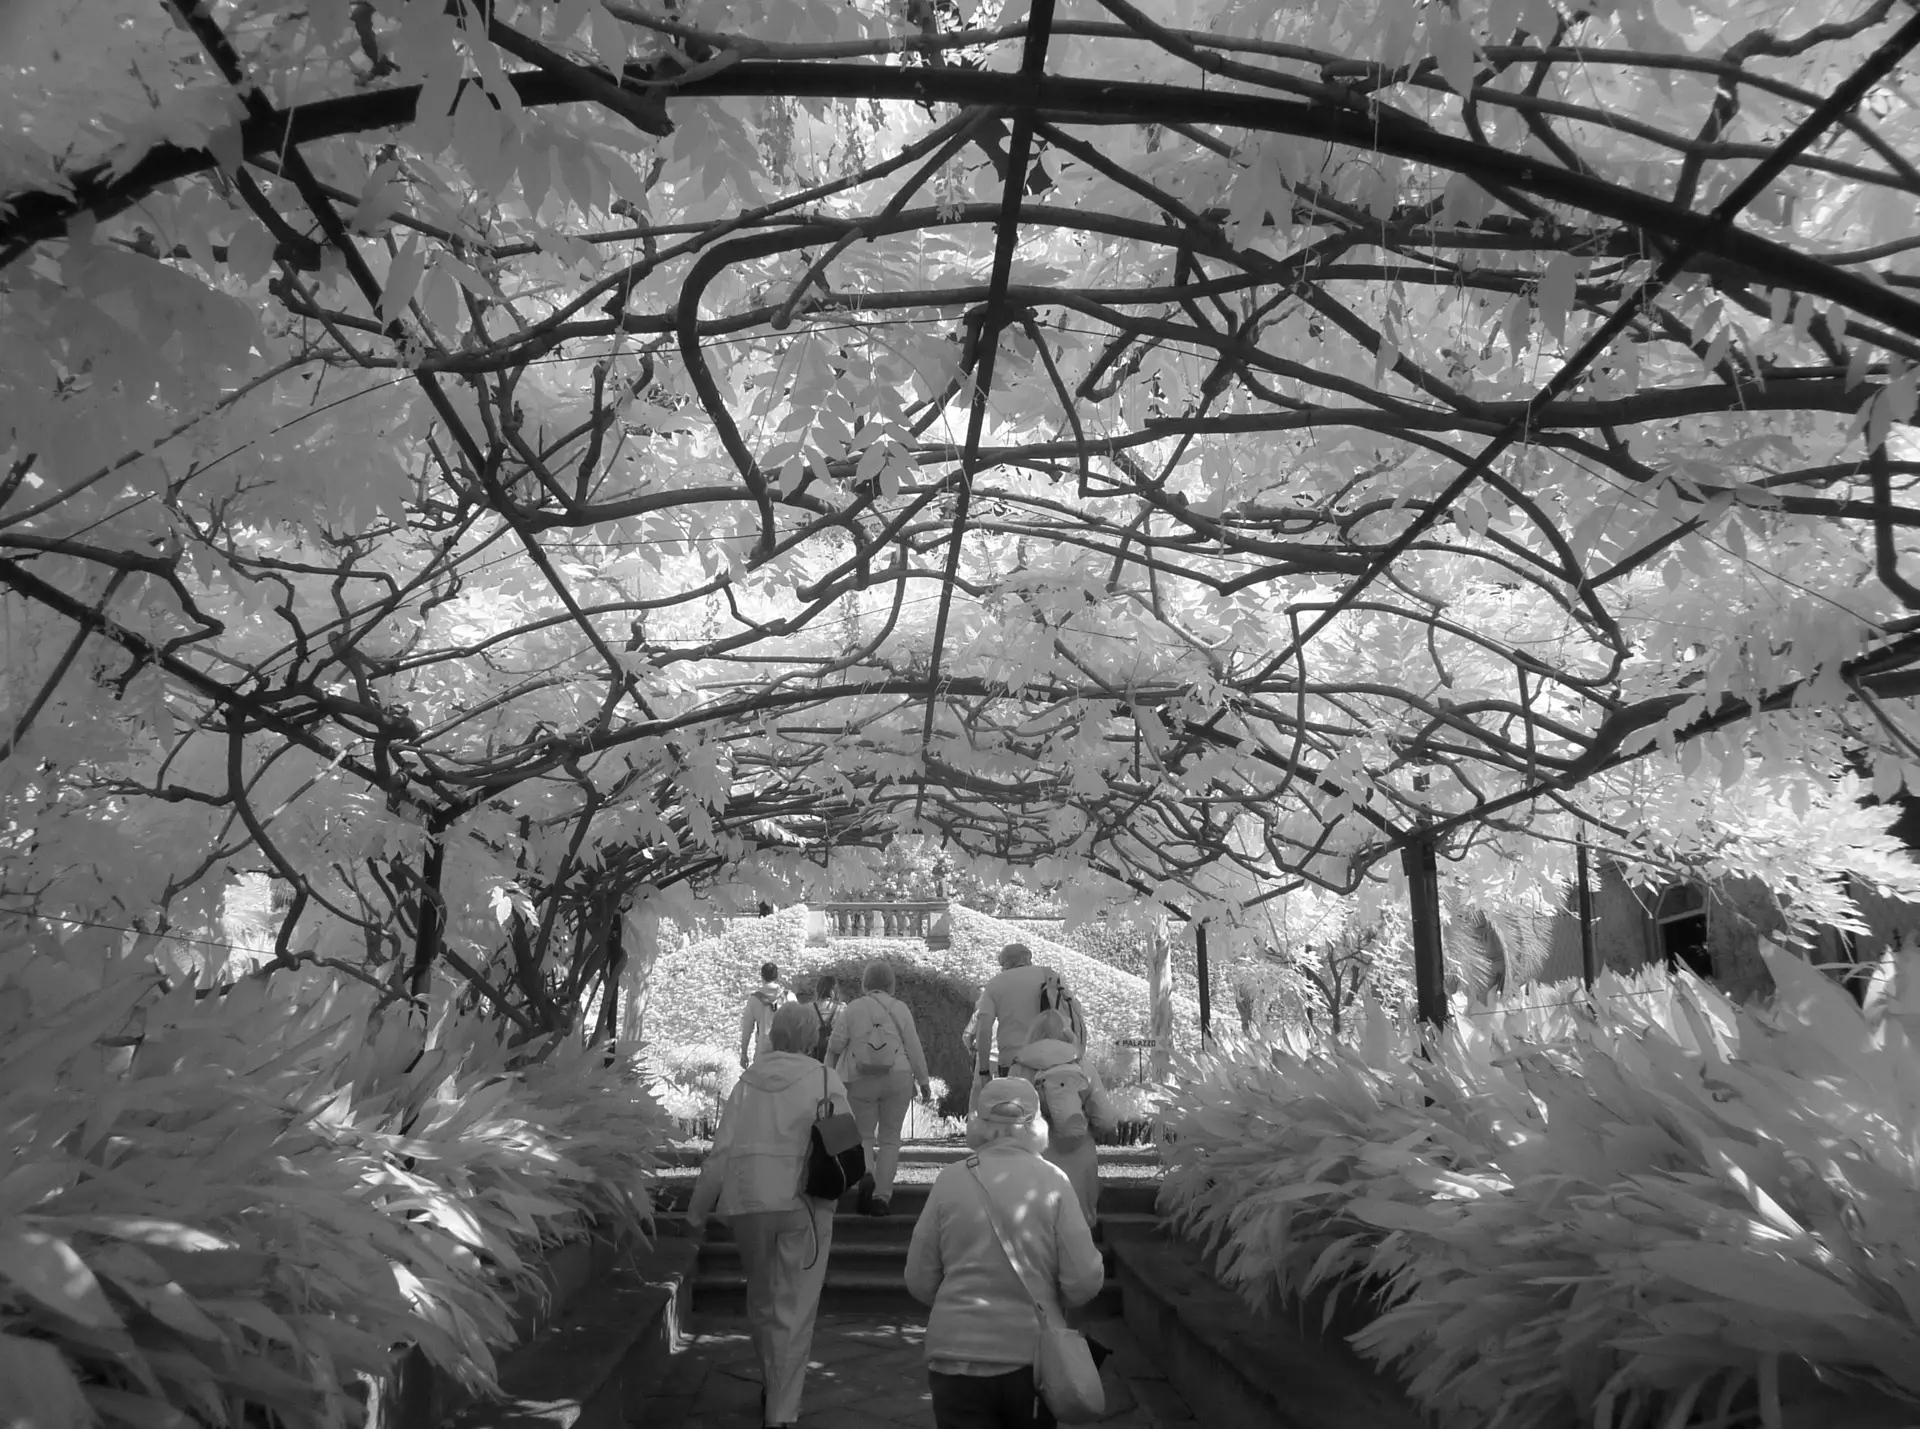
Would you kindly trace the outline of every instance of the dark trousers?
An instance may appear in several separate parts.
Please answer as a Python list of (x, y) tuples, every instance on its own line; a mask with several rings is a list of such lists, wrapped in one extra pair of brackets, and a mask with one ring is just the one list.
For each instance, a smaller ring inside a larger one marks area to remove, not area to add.
[(1005, 1374), (992, 1376), (951, 1375), (928, 1371), (936, 1429), (1056, 1429), (1056, 1419), (1037, 1396), (1032, 1367), (1024, 1366)]

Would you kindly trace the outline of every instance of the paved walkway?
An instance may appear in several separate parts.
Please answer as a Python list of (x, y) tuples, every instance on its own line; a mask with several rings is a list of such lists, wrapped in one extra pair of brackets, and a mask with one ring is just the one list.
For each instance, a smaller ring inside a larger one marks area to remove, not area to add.
[[(934, 1429), (922, 1359), (923, 1321), (887, 1313), (828, 1312), (820, 1315), (800, 1421), (804, 1429)], [(759, 1373), (743, 1315), (695, 1314), (688, 1336), (653, 1394), (629, 1422), (637, 1429), (756, 1429), (758, 1422)], [(1106, 1373), (1111, 1429), (1192, 1429), (1193, 1416), (1119, 1320), (1090, 1323), (1086, 1330), (1115, 1351)]]

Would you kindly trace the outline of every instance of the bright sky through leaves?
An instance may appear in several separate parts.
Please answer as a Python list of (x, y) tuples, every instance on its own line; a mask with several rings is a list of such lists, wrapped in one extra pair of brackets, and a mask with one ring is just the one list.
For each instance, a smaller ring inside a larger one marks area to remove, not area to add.
[[(329, 956), (392, 952), (393, 910), (414, 907), (428, 832), (444, 835), (450, 946), (480, 958), (511, 922), (544, 954), (558, 887), (590, 909), (732, 869), (774, 884), (892, 828), (922, 827), (1043, 876), (1097, 870), (1197, 914), (1299, 881), (1353, 889), (1429, 818), (1458, 866), (1488, 884), (1548, 881), (1581, 817), (1599, 848), (1763, 874), (1812, 916), (1840, 916), (1838, 874), (1905, 888), (1913, 878), (1858, 795), (1920, 780), (1911, 706), (1920, 654), (1911, 427), (1920, 372), (1920, 172), (1904, 3), (1596, 3), (1573, 17), (1547, 0), (1058, 6), (1037, 87), (1020, 86), (1025, 14), (928, 4), (358, 3), (216, 5), (178, 23), (152, 4), (92, 0), (9, 15), (0, 165), (0, 586), (6, 589), (4, 720), (9, 906), (122, 918), (209, 907), (233, 865), (290, 875)], [(1729, 223), (1704, 218), (1830, 96), (1878, 72)], [(957, 556), (954, 535), (974, 371), (990, 347), (994, 369)], [(1563, 394), (1526, 406), (1623, 304), (1634, 314)], [(1033, 151), (1015, 226), (997, 224), (1023, 127)], [(996, 240), (1012, 239), (1004, 304), (989, 303)]]

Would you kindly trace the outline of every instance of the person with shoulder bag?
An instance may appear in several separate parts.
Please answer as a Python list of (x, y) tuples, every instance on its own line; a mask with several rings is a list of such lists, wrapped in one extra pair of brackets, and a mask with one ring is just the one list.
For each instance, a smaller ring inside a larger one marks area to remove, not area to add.
[(981, 1089), (966, 1134), (974, 1155), (941, 1171), (912, 1235), (905, 1277), (908, 1291), (931, 1308), (924, 1342), (936, 1429), (1051, 1429), (1058, 1422), (1086, 1422), (1103, 1416), (1105, 1405), (1092, 1347), (1064, 1323), (1064, 1311), (1092, 1300), (1104, 1282), (1104, 1266), (1067, 1175), (1041, 1157), (1047, 1136), (1038, 1095), (1030, 1082), (998, 1077)]
[(689, 1232), (700, 1235), (710, 1215), (728, 1219), (746, 1278), (746, 1310), (763, 1375), (763, 1426), (789, 1426), (797, 1423), (820, 1297), (831, 1247), (835, 1199), (809, 1196), (806, 1189), (817, 1124), (851, 1115), (846, 1088), (838, 1075), (810, 1055), (818, 1024), (812, 1007), (789, 1002), (772, 1015), (768, 1050), (756, 1057), (727, 1100), (713, 1146), (699, 1173), (686, 1216)]
[(890, 963), (877, 960), (868, 964), (862, 977), (863, 995), (847, 1004), (836, 1019), (828, 1048), (828, 1062), (841, 1068), (871, 1170), (859, 1187), (859, 1209), (868, 1215), (888, 1215), (904, 1121), (916, 1087), (923, 1099), (930, 1097), (929, 1071), (911, 1010), (894, 995), (895, 973)]

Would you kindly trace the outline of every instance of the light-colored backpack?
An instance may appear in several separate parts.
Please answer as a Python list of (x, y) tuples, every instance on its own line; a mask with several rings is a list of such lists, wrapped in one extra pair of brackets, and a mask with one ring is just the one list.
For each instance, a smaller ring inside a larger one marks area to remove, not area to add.
[(1047, 968), (1040, 990), (1039, 1007), (1041, 1012), (1056, 1011), (1066, 1020), (1070, 1035), (1069, 1039), (1080, 1053), (1084, 1053), (1086, 1045), (1086, 1027), (1084, 1015), (1077, 1000), (1069, 990), (1063, 977), (1055, 970)]
[(890, 1074), (894, 1071), (904, 1050), (904, 1037), (894, 1011), (876, 996), (869, 994), (859, 1000), (872, 1004), (882, 1016), (868, 1016), (864, 1024), (850, 1040), (850, 1053), (855, 1076), (877, 1076)]
[(1063, 1063), (1040, 1072), (1017, 1064), (1010, 1070), (1014, 1076), (1027, 1076), (1039, 1093), (1042, 1112), (1048, 1127), (1049, 1143), (1064, 1150), (1076, 1147), (1085, 1142), (1091, 1133), (1085, 1105), (1092, 1081), (1077, 1063)]

